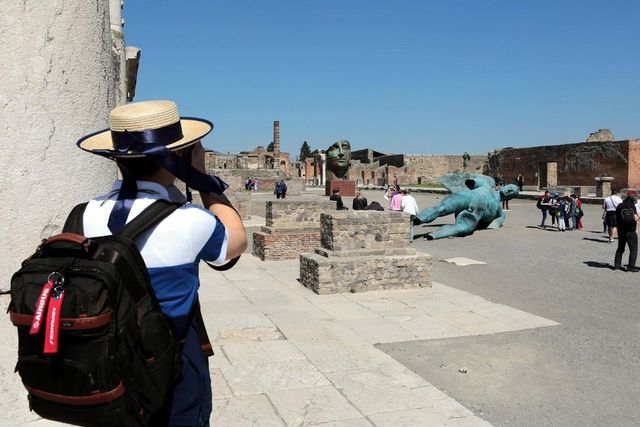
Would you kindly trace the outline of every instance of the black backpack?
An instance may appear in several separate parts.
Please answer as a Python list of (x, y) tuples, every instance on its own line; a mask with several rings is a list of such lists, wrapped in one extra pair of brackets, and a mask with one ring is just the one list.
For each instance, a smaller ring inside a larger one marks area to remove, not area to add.
[(164, 404), (181, 370), (180, 344), (174, 337), (168, 320), (161, 311), (152, 288), (146, 266), (134, 241), (136, 237), (168, 216), (181, 205), (160, 200), (153, 203), (115, 235), (89, 238), (68, 231), (82, 229), (82, 215), (86, 204), (76, 206), (70, 215), (62, 233), (45, 240), (12, 277), (11, 288), (10, 318), (18, 330), (19, 345), (17, 370), (29, 394), (30, 408), (44, 418), (72, 424), (98, 426), (147, 425), (152, 414)]
[(635, 209), (629, 208), (622, 208), (620, 212), (620, 215), (622, 220), (622, 224), (627, 225), (632, 225), (636, 224), (636, 219), (635, 217), (636, 213)]

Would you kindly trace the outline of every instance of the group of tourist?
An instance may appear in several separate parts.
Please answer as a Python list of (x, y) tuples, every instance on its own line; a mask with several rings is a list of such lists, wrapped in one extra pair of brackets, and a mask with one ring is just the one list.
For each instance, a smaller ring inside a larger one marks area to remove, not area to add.
[(257, 191), (258, 189), (258, 179), (250, 176), (245, 181), (245, 189), (248, 191)]
[[(618, 194), (617, 190), (612, 190), (612, 194), (604, 199), (602, 205), (603, 232), (607, 233), (608, 243), (613, 243), (615, 238), (619, 238), (614, 260), (614, 269), (635, 272), (640, 271), (636, 266), (638, 241), (636, 229), (638, 220), (640, 216), (640, 203), (636, 192), (628, 191), (624, 201)], [(548, 190), (543, 195), (539, 197), (536, 206), (541, 210), (542, 216), (541, 228), (546, 228), (545, 223), (547, 216), (551, 216), (551, 226), (560, 231), (582, 229), (583, 225), (581, 219), (584, 215), (580, 198), (575, 194), (568, 196), (561, 196), (556, 192), (550, 194)], [(628, 245), (629, 251), (629, 259), (626, 269), (622, 266), (622, 257)]]
[[(409, 241), (413, 243), (413, 228), (414, 220), (417, 216), (419, 212), (419, 208), (415, 199), (411, 194), (410, 190), (406, 189), (402, 189), (397, 185), (389, 187), (385, 192), (384, 198), (389, 201), (388, 210), (408, 213), (410, 216)], [(362, 191), (358, 191), (355, 198), (353, 199), (352, 210), (385, 210), (378, 202), (373, 202), (369, 205), (367, 198), (363, 195)], [(342, 199), (340, 188), (334, 188), (329, 198), (330, 200), (335, 201), (337, 210), (347, 210)]]
[(385, 200), (389, 200), (389, 210), (394, 211), (401, 211), (410, 214), (409, 242), (413, 242), (413, 223), (419, 212), (419, 208), (415, 199), (411, 194), (410, 189), (401, 189), (399, 185), (395, 185), (386, 189), (384, 196)]
[(547, 217), (551, 217), (551, 227), (556, 227), (558, 231), (564, 232), (566, 230), (570, 231), (583, 229), (582, 218), (584, 214), (582, 207), (582, 202), (576, 194), (572, 194), (569, 196), (561, 196), (556, 192), (550, 194), (547, 190), (543, 195), (539, 197), (535, 207), (541, 210), (542, 218), (539, 228), (545, 228)]

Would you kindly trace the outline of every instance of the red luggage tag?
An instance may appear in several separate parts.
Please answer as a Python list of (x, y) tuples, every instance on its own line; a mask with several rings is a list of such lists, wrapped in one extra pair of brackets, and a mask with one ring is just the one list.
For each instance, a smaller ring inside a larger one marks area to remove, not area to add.
[(63, 299), (64, 301), (64, 291), (62, 290), (58, 293), (51, 296), (49, 301), (46, 322), (44, 349), (44, 353), (47, 354), (57, 353), (58, 349), (59, 333), (60, 321)]
[(48, 354), (57, 353), (58, 348), (60, 321), (64, 296), (64, 277), (58, 273), (53, 273), (52, 276), (57, 276), (54, 282), (55, 286), (50, 294), (47, 313), (45, 331), (44, 348), (43, 353)]
[(31, 335), (35, 335), (39, 333), (42, 324), (43, 314), (48, 302), (50, 292), (53, 288), (55, 282), (50, 278), (47, 283), (45, 283), (37, 300), (34, 311), (34, 315), (32, 319), (32, 324), (29, 333)]

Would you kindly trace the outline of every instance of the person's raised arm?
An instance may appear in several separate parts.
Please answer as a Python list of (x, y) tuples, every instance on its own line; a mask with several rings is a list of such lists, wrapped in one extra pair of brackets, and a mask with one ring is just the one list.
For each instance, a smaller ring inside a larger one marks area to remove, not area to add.
[[(245, 228), (239, 215), (234, 209), (224, 204), (214, 195), (206, 193), (200, 192), (200, 194), (204, 207), (214, 214), (222, 223), (225, 227), (228, 235), (227, 254), (227, 260), (235, 258), (241, 255), (245, 250), (247, 246), (247, 240)], [(204, 154), (204, 150), (200, 142), (193, 145), (192, 154), (192, 166), (197, 170), (201, 172), (206, 173)]]

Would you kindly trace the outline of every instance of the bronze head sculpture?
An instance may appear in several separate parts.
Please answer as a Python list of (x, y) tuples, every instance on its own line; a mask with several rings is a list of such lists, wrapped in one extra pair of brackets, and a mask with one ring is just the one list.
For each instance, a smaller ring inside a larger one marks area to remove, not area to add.
[(340, 140), (331, 145), (327, 150), (326, 153), (327, 180), (344, 179), (350, 166), (351, 154), (351, 149), (349, 141), (345, 140)]

